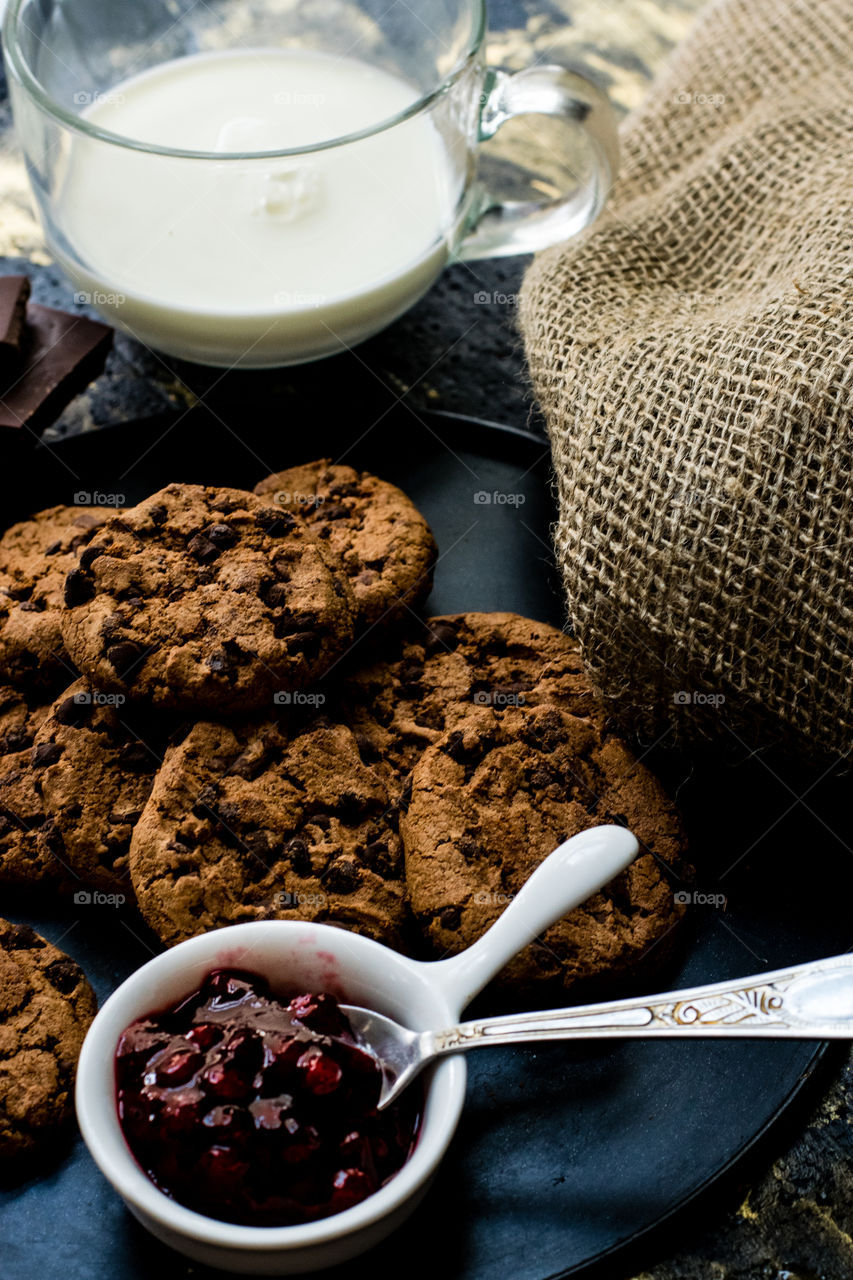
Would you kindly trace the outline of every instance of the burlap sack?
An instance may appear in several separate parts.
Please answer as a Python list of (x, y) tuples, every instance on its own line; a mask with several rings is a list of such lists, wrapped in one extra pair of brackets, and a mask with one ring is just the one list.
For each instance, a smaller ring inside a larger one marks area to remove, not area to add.
[(853, 0), (727, 0), (709, 6), (644, 105), (623, 127), (623, 170), (605, 215), (584, 237), (540, 255), (528, 272), (520, 312), (534, 386), (547, 418), (560, 494), (556, 543), (573, 623), (594, 678), (617, 716), (645, 740), (691, 741), (712, 734), (759, 744), (776, 741), (833, 759), (850, 750), (853, 717), (851, 561), (853, 538)]

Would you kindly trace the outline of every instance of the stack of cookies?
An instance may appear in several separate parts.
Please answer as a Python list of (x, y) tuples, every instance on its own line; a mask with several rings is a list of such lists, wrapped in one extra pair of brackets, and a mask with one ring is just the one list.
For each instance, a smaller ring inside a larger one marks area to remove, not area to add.
[(678, 815), (657, 781), (610, 732), (572, 639), (548, 626), (509, 614), (467, 614), (423, 620), (418, 611), (429, 593), (437, 549), (425, 519), (399, 489), (372, 476), (322, 461), (268, 477), (252, 492), (174, 483), (125, 511), (54, 508), (14, 527), (0, 541), (0, 752), (0, 883), (47, 886), (70, 900), (78, 889), (134, 896), (145, 919), (167, 946), (217, 926), (250, 920), (306, 918), (353, 929), (415, 954), (441, 956), (468, 946), (492, 923), (542, 859), (567, 836), (604, 821), (626, 824), (639, 836), (644, 852), (623, 876), (552, 928), (513, 962), (503, 977), (517, 988), (614, 984), (666, 952), (683, 910), (674, 901), (673, 884), (683, 873), (684, 836)]

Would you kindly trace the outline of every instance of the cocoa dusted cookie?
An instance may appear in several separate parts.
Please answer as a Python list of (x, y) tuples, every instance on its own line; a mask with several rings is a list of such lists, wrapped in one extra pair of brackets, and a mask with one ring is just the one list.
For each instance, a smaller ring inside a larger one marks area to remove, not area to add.
[(602, 719), (603, 714), (585, 670), (576, 641), (552, 626), (509, 613), (471, 613), (434, 617), (419, 625), (412, 623), (403, 635), (392, 638), (378, 657), (348, 674), (341, 687), (341, 713), (356, 734), (365, 757), (383, 761), (406, 773), (414, 765), (425, 748), (478, 707), (490, 707), (499, 713), (549, 702), (572, 713)]
[(271, 475), (257, 485), (254, 492), (272, 500), (286, 510), (302, 514), (314, 533), (339, 557), (350, 581), (357, 606), (360, 626), (366, 628), (398, 618), (407, 608), (414, 608), (428, 597), (438, 550), (429, 525), (405, 493), (393, 485), (369, 473), (321, 460)]
[(59, 1135), (73, 1117), (73, 1090), (76, 1065), (82, 1041), (96, 1011), (95, 995), (79, 966), (26, 925), (16, 925), (0, 919), (0, 1181), (10, 1182), (30, 1173), (41, 1154), (49, 1157)]
[(570, 836), (595, 825), (612, 822), (627, 826), (637, 835), (643, 851), (629, 869), (598, 894), (548, 929), (540, 941), (528, 947), (503, 970), (502, 981), (520, 987), (543, 985), (604, 989), (665, 959), (685, 910), (673, 898), (689, 869), (683, 861), (686, 840), (677, 811), (658, 782), (619, 739), (604, 733), (593, 721), (543, 706), (497, 714), (489, 708), (477, 711), (426, 751), (413, 771), (411, 800), (400, 824), (406, 852), (406, 874), (414, 917), (437, 955), (457, 952), (480, 938), (545, 857)]
[(102, 508), (58, 506), (39, 512), (30, 519), (14, 525), (0, 538), (0, 677), (20, 687), (56, 688), (76, 674), (62, 642), (60, 622), (65, 582), (68, 574), (76, 566), (80, 550), (85, 547), (111, 513)]
[(34, 768), (45, 811), (51, 816), (54, 841), (62, 846), (63, 860), (83, 884), (106, 893), (131, 894), (128, 855), (131, 835), (147, 800), (171, 736), (180, 730), (163, 716), (124, 701), (123, 696), (95, 693), (82, 679), (64, 691), (49, 710), (35, 737)]
[(300, 518), (254, 495), (233, 489), (171, 484), (137, 506), (109, 520), (67, 577), (62, 625), (66, 646), (95, 690), (121, 693), (163, 708), (216, 710), (225, 713), (271, 706), (276, 692), (300, 689), (322, 674), (348, 648), (353, 631), (354, 605), (347, 578)]
[(143, 916), (167, 945), (221, 925), (259, 919), (307, 919), (337, 924), (398, 946), (406, 917), (402, 848), (397, 829), (398, 815), (379, 772), (364, 763), (348, 728), (317, 718), (291, 729), (272, 720), (238, 724), (199, 723), (167, 756), (131, 842), (130, 862), (133, 885)]

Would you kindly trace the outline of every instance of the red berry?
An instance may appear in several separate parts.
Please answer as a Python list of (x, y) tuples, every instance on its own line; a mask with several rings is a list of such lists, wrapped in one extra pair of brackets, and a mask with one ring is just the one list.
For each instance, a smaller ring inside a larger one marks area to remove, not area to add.
[(144, 1140), (148, 1138), (152, 1119), (152, 1112), (151, 1107), (146, 1100), (139, 1095), (128, 1091), (122, 1091), (119, 1096), (118, 1111), (123, 1130), (129, 1139), (135, 1138), (139, 1140)]
[(255, 1079), (255, 1087), (262, 1096), (274, 1096), (297, 1082), (297, 1063), (304, 1050), (304, 1042), (286, 1033), (267, 1031), (264, 1036), (263, 1047), (263, 1060)]
[(210, 974), (202, 990), (202, 995), (209, 1003), (211, 1008), (220, 1009), (231, 1007), (262, 992), (266, 987), (264, 980), (251, 975), (219, 970)]
[(122, 1035), (117, 1048), (116, 1055), (119, 1059), (142, 1052), (146, 1052), (150, 1055), (169, 1044), (170, 1038), (152, 1020), (144, 1019), (131, 1024)]
[(214, 1186), (218, 1193), (228, 1197), (232, 1196), (249, 1171), (249, 1164), (227, 1145), (214, 1145), (202, 1154), (198, 1162), (198, 1172), (205, 1181)]
[(327, 994), (313, 995), (296, 996), (288, 1006), (289, 1011), (295, 1019), (319, 1034), (332, 1037), (346, 1035), (349, 1028), (336, 1000)]
[(303, 1087), (309, 1092), (317, 1096), (325, 1096), (335, 1091), (339, 1086), (343, 1077), (343, 1072), (337, 1062), (315, 1046), (313, 1046), (302, 1054), (297, 1064), (304, 1072)]
[(165, 1096), (158, 1111), (152, 1114), (152, 1125), (170, 1140), (187, 1138), (191, 1134), (201, 1120), (203, 1113), (203, 1097), (197, 1089), (190, 1088)]
[(221, 1044), (220, 1048), (226, 1061), (232, 1062), (244, 1069), (254, 1071), (261, 1064), (263, 1056), (262, 1041), (255, 1031), (248, 1029), (240, 1029)]
[(150, 1059), (163, 1050), (171, 1043), (172, 1037), (162, 1031), (151, 1020), (140, 1020), (129, 1027), (120, 1038), (116, 1053), (116, 1063), (118, 1079), (120, 1084), (131, 1081), (136, 1073), (143, 1071)]
[(342, 1166), (363, 1169), (369, 1165), (371, 1161), (370, 1147), (364, 1135), (357, 1130), (354, 1130), (345, 1135), (339, 1146), (339, 1154)]
[(199, 1085), (209, 1095), (215, 1098), (229, 1101), (242, 1100), (252, 1093), (252, 1080), (234, 1065), (223, 1061), (217, 1061), (210, 1066), (199, 1076)]
[(232, 1142), (248, 1134), (251, 1129), (250, 1117), (246, 1110), (232, 1105), (215, 1106), (205, 1114), (202, 1121), (204, 1127), (217, 1142), (226, 1141)]
[(206, 1051), (222, 1039), (224, 1032), (220, 1027), (212, 1023), (197, 1023), (186, 1032), (185, 1038), (201, 1050)]
[(338, 1171), (333, 1180), (332, 1203), (336, 1211), (341, 1211), (363, 1200), (377, 1189), (374, 1181), (363, 1170), (348, 1168)]
[(188, 1048), (167, 1051), (166, 1055), (152, 1061), (150, 1065), (154, 1070), (156, 1082), (162, 1086), (175, 1087), (188, 1083), (204, 1063), (203, 1056), (194, 1049)]
[(314, 1126), (301, 1124), (293, 1117), (288, 1117), (283, 1125), (288, 1140), (281, 1152), (282, 1158), (287, 1165), (295, 1165), (306, 1161), (320, 1149), (321, 1143), (320, 1135)]

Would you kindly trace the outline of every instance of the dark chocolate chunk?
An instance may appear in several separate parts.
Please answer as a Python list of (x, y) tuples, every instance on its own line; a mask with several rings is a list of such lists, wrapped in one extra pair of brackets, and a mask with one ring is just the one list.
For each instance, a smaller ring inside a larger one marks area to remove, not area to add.
[(75, 988), (80, 981), (82, 974), (78, 965), (69, 959), (59, 959), (52, 962), (45, 970), (45, 975), (53, 987), (63, 994), (68, 994)]
[(24, 328), (27, 301), (30, 293), (30, 282), (26, 276), (18, 275), (0, 276), (0, 375), (7, 383), (14, 380), (16, 369), (21, 359), (21, 341)]
[(91, 581), (83, 571), (74, 568), (67, 576), (64, 589), (64, 598), (67, 608), (73, 608), (87, 602), (94, 596), (94, 589)]
[(288, 512), (265, 509), (258, 513), (257, 518), (258, 523), (270, 536), (283, 537), (296, 526), (296, 518)]
[(204, 531), (204, 535), (207, 539), (218, 547), (225, 549), (233, 547), (237, 540), (237, 536), (233, 529), (229, 526), (224, 524), (213, 524)]
[(63, 749), (59, 744), (47, 742), (39, 745), (34, 748), (32, 754), (32, 763), (34, 767), (46, 767), (55, 763), (60, 759)]
[(188, 550), (195, 559), (204, 564), (216, 559), (220, 554), (220, 548), (203, 534), (196, 534), (188, 544)]
[(129, 679), (141, 656), (141, 650), (137, 645), (129, 641), (123, 641), (109, 647), (106, 652), (107, 660), (123, 680)]
[(64, 726), (79, 727), (91, 720), (94, 708), (90, 696), (88, 700), (83, 700), (82, 695), (72, 695), (63, 700), (54, 710), (54, 719)]
[(290, 597), (290, 593), (287, 587), (282, 583), (274, 583), (266, 589), (265, 596), (266, 603), (272, 608), (286, 607)]
[(21, 341), (21, 364), (0, 394), (0, 427), (25, 427), (37, 433), (55, 421), (70, 401), (86, 387), (102, 370), (113, 339), (113, 330), (107, 326), (84, 317), (29, 303), (26, 309), (26, 322)]
[(80, 566), (83, 570), (87, 570), (96, 559), (105, 553), (105, 548), (97, 543), (84, 548), (80, 554), (79, 559)]
[(0, 934), (0, 942), (7, 950), (42, 949), (46, 944), (35, 932), (30, 926), (23, 924), (12, 924), (4, 933)]
[(294, 872), (301, 876), (307, 876), (311, 874), (312, 866), (309, 848), (305, 841), (297, 837), (288, 841), (283, 852), (289, 859)]
[(358, 887), (361, 878), (358, 868), (351, 862), (341, 858), (332, 863), (325, 877), (324, 883), (330, 891), (337, 894), (344, 895), (354, 892)]

